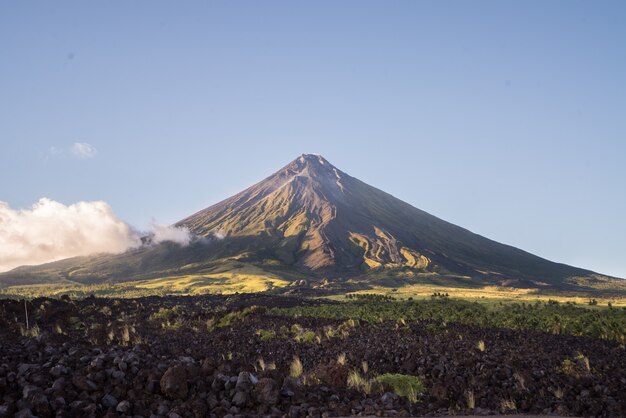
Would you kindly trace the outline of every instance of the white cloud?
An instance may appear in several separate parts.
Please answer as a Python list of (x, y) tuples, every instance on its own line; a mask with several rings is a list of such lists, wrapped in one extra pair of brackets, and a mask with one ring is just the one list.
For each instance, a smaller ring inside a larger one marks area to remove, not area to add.
[(21, 265), (29, 265), (45, 263), (70, 257), (100, 253), (119, 253), (141, 245), (140, 236), (129, 225), (117, 218), (108, 204), (102, 201), (88, 202), (79, 202), (68, 206), (43, 197), (29, 209), (21, 210), (12, 209), (7, 203), (0, 202), (0, 271), (5, 271)]
[(153, 234), (152, 242), (156, 244), (166, 241), (171, 241), (179, 244), (185, 246), (189, 244), (192, 238), (190, 231), (185, 227), (180, 228), (178, 227), (159, 224), (155, 222), (151, 222), (151, 227)]
[(72, 155), (78, 158), (84, 158), (82, 159), (94, 157), (97, 153), (97, 149), (92, 145), (88, 143), (82, 142), (76, 142), (70, 147), (70, 151)]
[[(115, 215), (110, 205), (103, 201), (79, 202), (68, 206), (47, 198), (42, 198), (29, 209), (19, 210), (13, 209), (6, 203), (0, 201), (0, 272), (9, 270), (22, 265), (36, 265), (71, 257), (102, 253), (120, 253), (142, 246), (141, 234)], [(166, 241), (171, 241), (184, 246), (189, 244), (193, 237), (188, 229), (163, 225), (153, 222), (150, 233), (153, 245)]]

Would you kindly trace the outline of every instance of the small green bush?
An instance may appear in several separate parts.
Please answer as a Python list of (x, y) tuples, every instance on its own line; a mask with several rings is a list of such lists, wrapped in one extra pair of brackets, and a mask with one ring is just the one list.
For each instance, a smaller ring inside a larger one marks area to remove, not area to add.
[(149, 320), (155, 320), (168, 321), (182, 312), (182, 308), (180, 306), (176, 306), (172, 308), (161, 308), (156, 312), (150, 315)]
[(419, 377), (400, 374), (393, 374), (387, 373), (376, 377), (375, 380), (390, 388), (399, 396), (406, 397), (411, 402), (417, 402), (417, 396), (423, 393), (425, 388), (423, 383)]
[(260, 329), (256, 331), (256, 335), (258, 336), (261, 341), (268, 341), (273, 339), (276, 338), (276, 332), (272, 330)]
[(311, 343), (315, 341), (316, 340), (316, 336), (315, 332), (311, 331), (307, 331), (295, 336), (294, 339), (299, 342)]

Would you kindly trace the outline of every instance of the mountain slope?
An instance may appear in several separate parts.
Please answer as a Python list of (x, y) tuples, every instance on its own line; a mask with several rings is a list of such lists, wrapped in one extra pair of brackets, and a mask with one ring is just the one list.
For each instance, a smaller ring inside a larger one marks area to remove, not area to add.
[(419, 273), (444, 277), (467, 277), (478, 283), (488, 283), (527, 287), (549, 286), (566, 288), (571, 280), (604, 280), (591, 271), (552, 262), (513, 247), (501, 244), (444, 221), (412, 206), (341, 171), (319, 155), (302, 155), (270, 177), (231, 197), (178, 222), (175, 226), (188, 228), (197, 238), (190, 246), (183, 247), (170, 243), (151, 245), (120, 255), (103, 255), (72, 259), (37, 267), (23, 267), (0, 275), (0, 283), (26, 283), (35, 279), (49, 281), (67, 280), (85, 283), (153, 279), (188, 274), (208, 275), (230, 263), (255, 267), (291, 280), (300, 277), (361, 277), (366, 279), (369, 275), (402, 272), (414, 276)]
[(495, 242), (444, 221), (416, 208), (337, 169), (319, 155), (303, 155), (267, 179), (232, 197), (180, 221), (177, 225), (187, 227), (194, 233), (201, 236), (217, 235), (231, 237), (257, 237), (255, 250), (265, 249), (270, 241), (277, 257), (283, 262), (302, 269), (330, 274), (346, 274), (378, 268), (396, 268), (405, 267), (427, 271), (447, 272), (489, 278), (502, 282), (512, 281), (529, 285), (544, 283), (557, 284), (571, 276), (589, 276), (592, 272), (548, 261), (518, 249)]

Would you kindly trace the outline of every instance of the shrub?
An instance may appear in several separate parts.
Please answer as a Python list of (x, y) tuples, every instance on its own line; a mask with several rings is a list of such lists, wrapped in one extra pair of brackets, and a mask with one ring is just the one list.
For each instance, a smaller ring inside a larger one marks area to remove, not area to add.
[(290, 329), (292, 333), (297, 334), (299, 334), (303, 332), (304, 330), (302, 326), (296, 323), (292, 324)]
[(414, 403), (417, 401), (417, 397), (424, 392), (424, 385), (420, 378), (416, 376), (397, 374), (391, 374), (387, 373), (376, 377), (375, 380), (390, 388), (399, 396), (406, 397), (409, 401)]
[(311, 343), (315, 341), (316, 341), (316, 336), (315, 332), (309, 330), (295, 336), (294, 339), (299, 342)]
[(256, 335), (258, 336), (261, 341), (268, 341), (273, 339), (276, 338), (276, 332), (272, 330), (260, 329), (256, 331)]
[(228, 327), (232, 326), (235, 322), (243, 321), (247, 316), (253, 313), (260, 312), (264, 312), (265, 310), (264, 308), (256, 306), (250, 306), (252, 307), (247, 307), (242, 310), (238, 311), (233, 311), (228, 313), (221, 318), (217, 324), (217, 327)]
[(155, 320), (168, 321), (172, 319), (173, 317), (178, 315), (182, 312), (182, 308), (180, 306), (176, 306), (172, 308), (161, 308), (156, 312), (151, 314), (149, 318), (151, 320)]
[(590, 365), (588, 357), (585, 356), (581, 353), (577, 353), (577, 354), (574, 359), (579, 365), (582, 368), (587, 372), (591, 371)]
[(573, 359), (567, 358), (562, 361), (560, 371), (565, 374), (570, 376), (579, 377), (589, 375), (591, 371), (589, 359), (581, 353), (578, 353)]
[(325, 327), (324, 328), (324, 334), (328, 340), (329, 339), (336, 337), (338, 334), (337, 330), (336, 330), (331, 326), (327, 326)]

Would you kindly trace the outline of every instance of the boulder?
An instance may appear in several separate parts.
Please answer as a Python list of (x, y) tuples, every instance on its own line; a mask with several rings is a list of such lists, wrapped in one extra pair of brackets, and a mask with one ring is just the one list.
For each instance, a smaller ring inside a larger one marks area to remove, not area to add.
[(270, 378), (261, 378), (258, 382), (254, 389), (253, 393), (255, 400), (259, 403), (266, 405), (273, 405), (278, 402), (279, 392), (279, 388), (275, 380)]
[(161, 390), (164, 395), (173, 400), (176, 399), (185, 399), (188, 393), (188, 388), (186, 372), (184, 366), (180, 365), (176, 365), (167, 369), (160, 381)]
[(233, 397), (232, 400), (232, 404), (237, 406), (240, 407), (245, 406), (248, 401), (249, 397), (249, 396), (248, 392), (241, 391), (237, 391)]
[(243, 372), (239, 373), (235, 386), (235, 390), (239, 392), (244, 392), (248, 393), (252, 391), (254, 384), (258, 381), (253, 375), (248, 372)]

